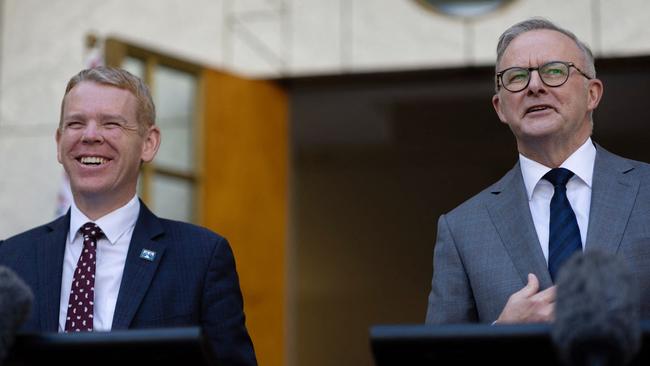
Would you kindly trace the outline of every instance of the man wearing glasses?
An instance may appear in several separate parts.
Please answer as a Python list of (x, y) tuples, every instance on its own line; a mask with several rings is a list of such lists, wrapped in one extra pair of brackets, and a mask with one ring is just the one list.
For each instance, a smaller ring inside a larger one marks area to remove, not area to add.
[(584, 249), (599, 249), (622, 256), (639, 280), (643, 317), (650, 316), (650, 238), (650, 165), (611, 154), (591, 140), (593, 124), (592, 115), (603, 95), (603, 84), (596, 77), (593, 55), (587, 46), (572, 33), (544, 19), (529, 19), (511, 27), (502, 34), (498, 42), (495, 79), (496, 91), (492, 101), (499, 119), (509, 126), (515, 137), (520, 161), (499, 181), (439, 219), (434, 259), (434, 271), (426, 321), (432, 323), (490, 322), (503, 323), (548, 322), (554, 319), (555, 289), (553, 284), (562, 265), (571, 255)]

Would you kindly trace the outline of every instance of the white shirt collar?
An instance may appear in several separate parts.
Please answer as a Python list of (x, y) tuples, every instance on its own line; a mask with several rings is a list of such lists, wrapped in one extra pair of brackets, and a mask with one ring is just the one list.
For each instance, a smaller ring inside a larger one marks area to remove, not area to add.
[(110, 244), (114, 245), (121, 236), (129, 229), (135, 225), (139, 214), (140, 206), (139, 200), (136, 194), (128, 203), (121, 207), (94, 221), (86, 217), (78, 208), (73, 200), (71, 204), (71, 212), (69, 236), (69, 243), (72, 243), (81, 226), (88, 222), (93, 222), (99, 226), (104, 233)]
[[(593, 172), (596, 154), (596, 149), (590, 137), (583, 144), (559, 166), (570, 170), (591, 189), (592, 184)], [(519, 154), (519, 159), (525, 186), (529, 200), (531, 200), (535, 188), (542, 178), (551, 168), (539, 163)]]

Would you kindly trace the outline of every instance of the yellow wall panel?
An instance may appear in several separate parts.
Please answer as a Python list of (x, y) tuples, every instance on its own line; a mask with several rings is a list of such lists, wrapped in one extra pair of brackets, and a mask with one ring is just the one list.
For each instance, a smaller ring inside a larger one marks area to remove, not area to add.
[(289, 136), (286, 95), (282, 89), (270, 81), (247, 80), (213, 70), (205, 70), (202, 75), (202, 98), (200, 102), (203, 122), (200, 132), (202, 145), (199, 201), (201, 224), (227, 237), (235, 253), (245, 304), (248, 328), (254, 343), (260, 365), (285, 365), (286, 254), (288, 195)]

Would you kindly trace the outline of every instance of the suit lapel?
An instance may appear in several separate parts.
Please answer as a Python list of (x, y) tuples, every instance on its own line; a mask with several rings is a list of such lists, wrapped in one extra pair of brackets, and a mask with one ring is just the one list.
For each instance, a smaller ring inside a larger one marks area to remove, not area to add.
[(551, 286), (552, 282), (531, 215), (522, 175), (518, 162), (513, 169), (499, 182), (491, 189), (492, 199), (486, 205), (491, 218), (512, 261), (519, 274), (523, 284), (527, 284), (527, 277), (528, 273), (534, 273), (539, 280), (542, 288)]
[[(112, 330), (127, 329), (132, 321), (149, 287), (164, 253), (166, 245), (156, 239), (165, 233), (158, 218), (141, 202), (140, 213), (131, 239), (113, 319)], [(140, 258), (144, 250), (155, 252), (155, 257), (151, 260)]]
[(640, 182), (629, 173), (635, 168), (626, 160), (608, 152), (596, 144), (597, 151), (592, 186), (592, 195), (589, 222), (585, 250), (599, 249), (614, 254), (618, 249), (636, 198)]
[(61, 284), (63, 261), (66, 242), (69, 229), (70, 217), (70, 210), (67, 214), (47, 225), (51, 231), (44, 236), (36, 246), (37, 253), (36, 258), (39, 286), (38, 298), (39, 306), (38, 310), (41, 321), (41, 330), (54, 332), (58, 331), (58, 323), (60, 306)]

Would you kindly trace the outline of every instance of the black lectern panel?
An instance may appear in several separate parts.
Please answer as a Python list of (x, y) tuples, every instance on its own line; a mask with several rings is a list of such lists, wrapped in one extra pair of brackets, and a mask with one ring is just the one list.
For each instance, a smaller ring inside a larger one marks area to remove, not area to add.
[[(371, 327), (370, 336), (372, 350), (376, 366), (414, 366), (484, 364), (542, 366), (561, 365), (553, 346), (550, 334), (551, 326), (542, 324), (520, 325), (459, 324), (455, 325), (382, 325)], [(650, 322), (642, 322), (643, 348), (630, 365), (650, 365), (650, 352), (647, 345), (650, 340)]]
[(55, 333), (19, 334), (4, 365), (39, 365), (50, 364), (71, 366), (82, 365), (107, 365), (114, 366), (137, 365), (215, 365), (213, 356), (199, 327), (185, 328), (153, 329), (104, 332), (78, 333), (65, 334)]

